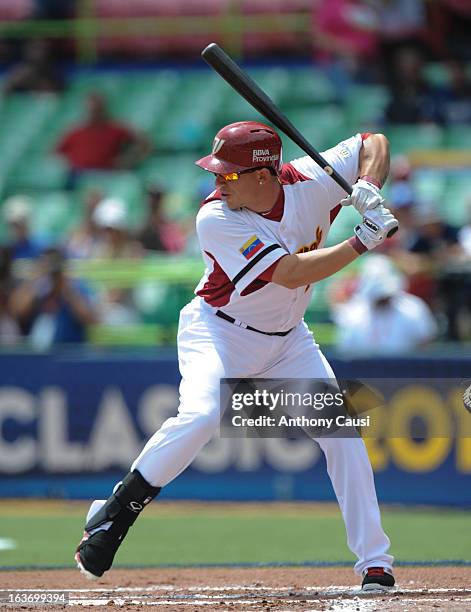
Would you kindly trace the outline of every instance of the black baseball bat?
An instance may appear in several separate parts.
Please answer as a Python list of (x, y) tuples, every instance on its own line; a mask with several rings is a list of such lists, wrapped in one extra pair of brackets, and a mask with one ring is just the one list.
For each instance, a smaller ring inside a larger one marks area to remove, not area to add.
[[(210, 43), (201, 53), (202, 58), (227, 82), (258, 111), (282, 131), (305, 152), (348, 194), (352, 194), (352, 186), (333, 168), (327, 162), (317, 150), (311, 145), (291, 122), (280, 110), (247, 73), (242, 70), (216, 43)], [(397, 228), (393, 228), (389, 233), (388, 237), (394, 234)]]

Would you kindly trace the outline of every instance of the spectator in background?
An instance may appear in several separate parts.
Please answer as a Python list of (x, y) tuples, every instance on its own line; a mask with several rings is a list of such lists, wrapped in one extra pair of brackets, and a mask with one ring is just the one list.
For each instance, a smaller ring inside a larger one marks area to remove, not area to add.
[(471, 82), (466, 70), (466, 65), (462, 62), (454, 60), (447, 63), (448, 70), (450, 78), (450, 85), (445, 89), (444, 96), (444, 110), (445, 120), (448, 125), (459, 124), (471, 124)]
[(430, 203), (424, 203), (417, 207), (416, 215), (417, 225), (417, 235), (413, 243), (410, 248), (410, 251), (419, 255), (428, 257), (436, 263), (442, 265), (447, 262), (462, 255), (462, 250), (459, 244), (458, 235), (458, 230), (444, 221), (434, 205)]
[(337, 346), (342, 352), (379, 354), (403, 354), (414, 350), (431, 341), (437, 335), (437, 325), (427, 305), (419, 298), (404, 291), (404, 279), (387, 257), (380, 255), (367, 256), (361, 271), (357, 288), (352, 297), (343, 304), (333, 304), (333, 318), (338, 327)]
[(312, 23), (314, 54), (315, 62), (324, 63), (341, 100), (346, 94), (345, 89), (353, 78), (357, 77), (368, 80), (377, 76), (378, 33), (377, 35), (378, 22), (375, 9), (363, 0), (314, 0), (312, 7)]
[[(93, 221), (99, 229), (99, 237), (96, 247), (93, 251), (93, 257), (118, 260), (123, 259), (135, 259), (141, 256), (143, 252), (139, 243), (129, 237), (129, 222), (126, 211), (126, 205), (122, 200), (115, 198), (106, 198), (98, 204), (92, 216)], [(107, 288), (100, 294), (100, 319), (102, 323), (113, 326), (130, 325), (138, 323), (139, 319), (134, 303), (132, 293), (129, 289), (119, 288)]]
[(431, 41), (433, 43), (437, 53), (441, 59), (446, 60), (454, 58), (467, 62), (471, 61), (471, 46), (469, 43), (469, 34), (471, 30), (471, 2), (468, 0), (437, 0), (436, 2), (428, 2), (429, 20), (431, 24), (431, 29), (433, 37)]
[(424, 0), (375, 0), (374, 5), (376, 9), (378, 20), (378, 32), (380, 40), (379, 48), (382, 58), (382, 77), (381, 81), (386, 83), (390, 86), (393, 79), (394, 59), (399, 51), (404, 48), (412, 48), (420, 51), (424, 49), (429, 33), (429, 28)]
[(147, 216), (137, 237), (138, 240), (144, 249), (150, 251), (176, 253), (183, 251), (185, 247), (185, 237), (183, 231), (177, 223), (168, 220), (164, 210), (164, 202), (165, 194), (161, 188), (157, 185), (150, 185), (147, 190)]
[(10, 249), (12, 259), (17, 259), (21, 258), (30, 259), (35, 259), (39, 257), (43, 249), (39, 241), (32, 236), (30, 231), (30, 227), (32, 207), (32, 201), (26, 196), (18, 195), (10, 197), (6, 200), (3, 206), (3, 212), (5, 220), (9, 227), (10, 239), (8, 245)]
[(91, 217), (91, 220), (98, 229), (98, 238), (96, 245), (91, 254), (95, 258), (118, 259), (139, 257), (143, 254), (139, 243), (130, 238), (129, 229), (129, 222), (125, 202), (117, 198), (105, 198), (97, 204)]
[(83, 123), (73, 128), (62, 137), (56, 148), (56, 152), (65, 158), (69, 166), (70, 171), (69, 186), (73, 187), (76, 179), (81, 173), (92, 170), (110, 171), (117, 170), (124, 170), (133, 168), (150, 153), (151, 146), (146, 137), (133, 129), (110, 118), (105, 99), (101, 94), (95, 92), (88, 95), (86, 99), (86, 117)]
[(409, 273), (409, 290), (429, 303), (435, 311), (444, 313), (447, 323), (447, 335), (449, 339), (458, 340), (460, 335), (457, 326), (457, 315), (463, 300), (454, 290), (453, 286), (447, 280), (448, 270), (463, 258), (463, 250), (459, 243), (458, 230), (444, 221), (433, 205), (427, 203), (418, 207), (416, 212), (417, 236), (410, 248), (407, 269)]
[(467, 205), (467, 220), (464, 226), (459, 230), (458, 235), (458, 240), (461, 247), (464, 253), (467, 258), (471, 258), (471, 198)]
[(14, 287), (14, 282), (11, 271), (11, 254), (8, 248), (4, 247), (0, 247), (0, 346), (12, 345), (18, 343), (21, 338), (21, 334), (20, 329), (12, 313), (10, 303), (10, 296)]
[(76, 3), (76, 0), (34, 0), (34, 17), (38, 19), (65, 19), (69, 17), (73, 17)]
[(68, 256), (74, 258), (89, 259), (96, 251), (99, 239), (100, 231), (93, 218), (94, 212), (99, 202), (103, 200), (103, 193), (98, 189), (92, 189), (86, 192), (84, 206), (85, 206), (83, 222), (73, 230), (68, 238), (65, 246)]
[(400, 231), (395, 234), (391, 239), (387, 241), (381, 249), (381, 253), (387, 253), (390, 255), (399, 251), (407, 251), (415, 241), (416, 232), (414, 211), (416, 203), (416, 197), (413, 186), (411, 182), (411, 175), (412, 167), (407, 157), (403, 155), (399, 155), (392, 158), (391, 165), (388, 194), (388, 204), (394, 214), (399, 221)]
[(62, 77), (57, 69), (51, 56), (49, 43), (43, 39), (34, 39), (27, 42), (24, 51), (24, 57), (22, 61), (14, 66), (10, 72), (6, 76), (3, 86), (3, 91), (5, 95), (16, 93), (27, 93), (31, 92), (38, 93), (58, 93), (64, 89), (64, 82)]
[(57, 344), (80, 343), (86, 340), (86, 326), (96, 322), (95, 310), (92, 305), (89, 292), (83, 284), (70, 278), (67, 273), (63, 255), (58, 249), (47, 249), (37, 262), (36, 276), (32, 280), (28, 280), (19, 285), (12, 294), (11, 301), (11, 306), (13, 314), (22, 325), (31, 342), (33, 347), (39, 350), (46, 350)]
[(439, 89), (428, 85), (424, 77), (424, 61), (421, 52), (414, 48), (400, 48), (393, 59), (392, 78), (390, 85), (390, 100), (385, 111), (385, 119), (390, 123), (410, 124), (421, 123), (435, 123), (440, 124), (444, 123), (443, 108), (443, 95)]

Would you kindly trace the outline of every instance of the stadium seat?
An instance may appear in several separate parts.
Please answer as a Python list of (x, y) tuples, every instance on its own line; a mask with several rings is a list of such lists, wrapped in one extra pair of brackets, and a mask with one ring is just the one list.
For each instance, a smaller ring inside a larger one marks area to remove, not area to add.
[(358, 223), (361, 218), (355, 209), (351, 206), (347, 207), (343, 207), (335, 219), (331, 227), (326, 244), (329, 246), (336, 244), (352, 236), (354, 226)]
[(307, 68), (294, 68), (289, 70), (288, 75), (288, 85), (283, 93), (282, 102), (285, 107), (294, 106), (307, 106), (332, 103), (336, 98), (335, 89), (326, 74), (319, 70), (312, 67)]
[(440, 148), (443, 144), (444, 138), (443, 129), (436, 125), (408, 125), (398, 125), (390, 126), (387, 132), (388, 137), (390, 141), (391, 151), (392, 154), (406, 153), (416, 150), (433, 149)]
[(192, 292), (192, 288), (182, 286), (168, 285), (153, 281), (140, 284), (134, 291), (134, 301), (139, 311), (141, 318), (145, 323), (156, 324), (169, 325), (176, 322), (178, 318), (178, 314), (181, 309), (191, 298)]
[(158, 150), (163, 151), (192, 151), (207, 147), (212, 140), (214, 131), (211, 124), (218, 108), (222, 107), (226, 84), (212, 72), (199, 70), (185, 73), (170, 102), (168, 109), (158, 117), (153, 136)]
[[(119, 120), (129, 123), (137, 128), (152, 133), (157, 125), (164, 117), (178, 95), (178, 90), (182, 78), (176, 70), (161, 70), (152, 72), (132, 73), (126, 77), (126, 93), (110, 100), (110, 108), (113, 116)], [(158, 142), (158, 134), (154, 134), (157, 142)]]
[(412, 181), (413, 189), (416, 194), (418, 202), (429, 202), (434, 203), (439, 206), (442, 201), (447, 182), (447, 175), (445, 171), (441, 171), (437, 169), (424, 168), (416, 170), (413, 174)]
[(351, 125), (355, 126), (355, 130), (360, 131), (376, 126), (382, 118), (384, 110), (388, 102), (388, 94), (386, 88), (382, 86), (372, 85), (353, 85), (349, 90), (345, 100), (347, 118)]
[(21, 160), (21, 164), (16, 164), (6, 180), (6, 188), (12, 192), (25, 190), (57, 191), (65, 188), (68, 173), (66, 164), (61, 158), (51, 155), (34, 155), (27, 156)]
[[(313, 145), (317, 150), (324, 150), (333, 146), (350, 135), (344, 121), (344, 116), (341, 110), (335, 106), (329, 106), (316, 109), (308, 108), (290, 110), (286, 115), (290, 120)], [(284, 159), (287, 161), (305, 154), (293, 143), (289, 139), (285, 138)]]
[(464, 171), (449, 172), (446, 187), (443, 194), (442, 209), (448, 222), (456, 227), (460, 227), (468, 221), (471, 204), (471, 179), (469, 173)]
[(424, 67), (423, 72), (427, 83), (435, 87), (443, 87), (449, 84), (450, 80), (450, 75), (449, 71), (447, 67), (444, 63), (436, 62), (427, 62)]
[(34, 202), (32, 226), (34, 227), (34, 232), (48, 243), (63, 243), (71, 229), (77, 225), (81, 218), (82, 211), (79, 203), (76, 198), (65, 192), (50, 192), (45, 194), (32, 194)]
[(447, 128), (445, 134), (445, 144), (448, 149), (465, 149), (469, 151), (471, 148), (471, 126), (467, 125), (455, 125)]
[(43, 127), (48, 124), (50, 119), (55, 112), (58, 102), (56, 96), (51, 95), (37, 96), (25, 94), (18, 94), (4, 98), (0, 98), (0, 175), (5, 176), (10, 172), (31, 147), (34, 141), (39, 135)]
[[(194, 192), (195, 188), (195, 182), (201, 174), (201, 170), (194, 163), (198, 156), (192, 153), (181, 153), (172, 155), (157, 155), (153, 156), (146, 161), (141, 168), (140, 173), (146, 184), (151, 183), (157, 183), (161, 184), (169, 190), (185, 194), (190, 194)], [(210, 148), (211, 140), (206, 148)]]

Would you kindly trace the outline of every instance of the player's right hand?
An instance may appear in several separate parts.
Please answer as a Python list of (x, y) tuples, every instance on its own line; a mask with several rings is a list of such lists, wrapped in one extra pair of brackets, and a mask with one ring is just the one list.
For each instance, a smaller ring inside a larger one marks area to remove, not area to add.
[(354, 229), (355, 234), (368, 250), (371, 250), (383, 243), (391, 231), (399, 225), (397, 220), (389, 210), (380, 204), (372, 210), (368, 210), (364, 213), (362, 223), (358, 224)]
[(380, 205), (384, 204), (385, 200), (377, 186), (363, 179), (359, 179), (352, 187), (352, 194), (341, 200), (342, 206), (346, 206), (353, 205), (356, 210), (363, 216), (367, 211), (375, 208)]

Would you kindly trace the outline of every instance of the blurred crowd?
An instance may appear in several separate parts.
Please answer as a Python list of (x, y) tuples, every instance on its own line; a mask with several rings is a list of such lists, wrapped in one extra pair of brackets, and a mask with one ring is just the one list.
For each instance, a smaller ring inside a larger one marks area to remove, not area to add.
[(126, 203), (120, 199), (108, 197), (94, 188), (86, 193), (84, 205), (85, 212), (81, 224), (56, 244), (47, 243), (35, 234), (32, 218), (32, 201), (26, 196), (19, 195), (8, 198), (3, 207), (4, 220), (8, 226), (8, 239), (0, 248), (0, 345), (15, 345), (28, 338), (32, 347), (42, 350), (57, 344), (85, 342), (87, 325), (99, 323), (112, 326), (131, 325), (140, 322), (132, 290), (126, 289), (91, 286), (71, 273), (70, 262), (74, 260), (138, 261), (155, 253), (179, 254), (185, 249), (186, 236), (182, 227), (167, 219), (163, 206), (165, 194), (158, 185), (149, 185), (147, 192), (147, 216), (138, 231), (131, 231)]
[[(160, 183), (145, 184), (145, 218), (137, 228), (131, 223), (129, 203), (93, 187), (82, 196), (80, 224), (56, 242), (37, 234), (32, 220), (34, 203), (27, 195), (13, 194), (0, 207), (8, 236), (0, 246), (0, 345), (16, 345), (27, 339), (34, 348), (45, 349), (55, 344), (86, 342), (88, 325), (99, 324), (111, 326), (135, 325), (141, 321), (135, 292), (128, 288), (92, 288), (71, 272), (70, 261), (95, 259), (139, 261), (153, 253), (196, 254), (192, 223), (177, 223), (165, 213), (169, 195)], [(303, 50), (329, 76), (339, 102), (348, 97), (351, 84), (380, 84), (388, 91), (388, 101), (381, 116), (374, 118), (387, 135), (387, 125), (424, 123), (445, 126), (471, 126), (471, 45), (471, 2), (467, 0), (301, 0), (290, 3), (256, 1), (251, 9), (302, 11), (310, 22), (311, 37), (302, 37)], [(328, 291), (330, 315), (338, 329), (336, 343), (343, 351), (370, 351), (401, 352), (415, 349), (435, 340), (459, 341), (471, 339), (471, 197), (466, 225), (458, 229), (443, 219), (438, 202), (424, 199), (414, 191), (414, 170), (406, 156), (394, 158), (388, 187), (389, 205), (400, 221), (401, 232), (385, 244), (382, 253), (364, 257), (355, 272), (334, 281)], [(52, 151), (68, 168), (66, 189), (73, 193), (83, 175), (98, 171), (108, 173), (138, 169), (159, 145), (145, 133), (113, 117), (103, 93), (91, 90), (84, 99), (83, 118), (63, 133)], [(74, 48), (70, 40), (26, 39), (22, 41), (3, 38), (0, 44), (0, 66), (4, 68), (3, 96), (28, 92), (60, 95), (68, 89), (68, 74), (59, 58), (74, 59)], [(23, 3), (24, 17), (59, 19), (77, 16), (77, 3), (38, 0)], [(278, 50), (276, 36), (268, 52), (295, 55), (301, 51), (281, 36), (278, 42), (288, 47)], [(119, 3), (120, 14), (141, 15), (145, 2)], [(224, 0), (204, 3), (204, 14), (228, 8)], [(436, 82), (427, 76), (431, 63), (441, 65), (442, 77)], [(183, 11), (188, 2), (163, 3), (171, 11)], [(153, 56), (147, 48), (145, 59), (160, 59), (158, 46)], [(21, 14), (5, 16), (0, 6), (0, 19), (21, 18)], [(200, 186), (195, 185), (194, 206), (196, 211)], [(268, 51), (249, 47), (248, 55)], [(113, 59), (127, 59), (115, 49)], [(25, 259), (33, 263), (26, 269), (22, 263)], [(8, 10), (20, 9), (13, 1)]]

